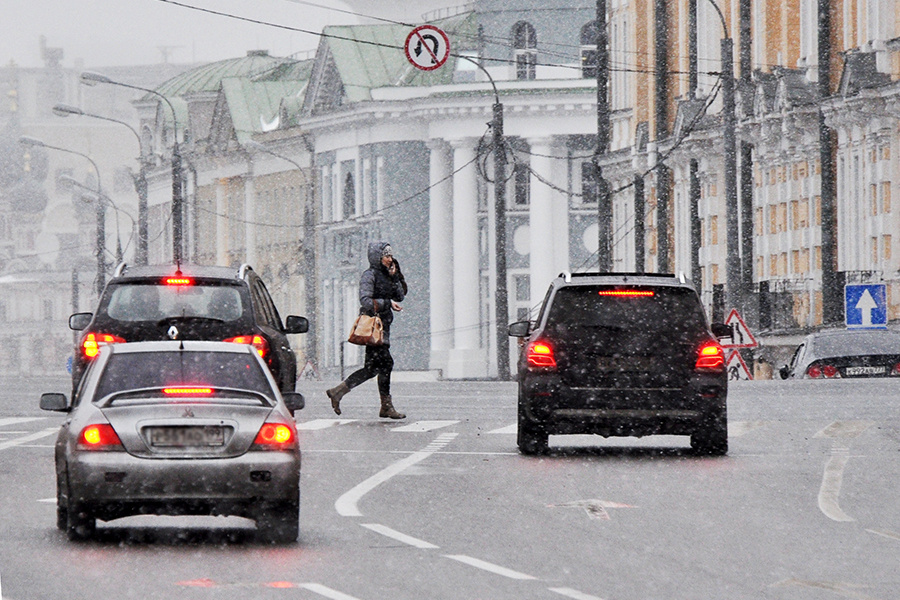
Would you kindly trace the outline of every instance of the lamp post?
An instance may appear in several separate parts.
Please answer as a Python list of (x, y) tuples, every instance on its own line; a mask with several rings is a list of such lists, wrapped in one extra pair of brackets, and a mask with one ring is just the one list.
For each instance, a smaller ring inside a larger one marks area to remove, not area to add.
[(719, 17), (723, 28), (723, 37), (720, 47), (721, 51), (723, 104), (723, 143), (724, 147), (727, 239), (726, 246), (726, 304), (731, 308), (742, 307), (742, 296), (741, 259), (739, 252), (740, 244), (738, 233), (738, 224), (739, 212), (737, 186), (736, 125), (734, 72), (733, 55), (733, 41), (729, 35), (726, 20), (715, 0), (709, 0)]
[(138, 132), (127, 122), (113, 118), (86, 112), (79, 108), (64, 104), (56, 104), (52, 110), (57, 116), (66, 117), (70, 115), (90, 117), (124, 125), (134, 134), (137, 140), (140, 154), (139, 159), (139, 171), (135, 179), (135, 187), (138, 194), (138, 213), (137, 230), (138, 236), (135, 262), (140, 265), (148, 265), (148, 205), (145, 156)]
[[(97, 262), (96, 289), (98, 297), (102, 294), (105, 283), (105, 262), (104, 258), (105, 250), (105, 208), (103, 202), (98, 200), (96, 212), (97, 223), (96, 228), (96, 246), (95, 250)], [(78, 155), (88, 160), (91, 164), (97, 177), (97, 188), (96, 193), (98, 198), (102, 198), (102, 188), (99, 170), (95, 162), (89, 155), (69, 149), (47, 144), (36, 138), (21, 135), (18, 142), (27, 146), (40, 147)]]
[(154, 90), (113, 80), (106, 76), (99, 73), (85, 71), (80, 76), (81, 82), (87, 85), (94, 85), (100, 83), (114, 85), (145, 92), (156, 96), (163, 100), (172, 112), (173, 124), (172, 184), (172, 212), (173, 234), (173, 258), (177, 265), (183, 261), (183, 196), (182, 159), (178, 140), (177, 127), (177, 116), (174, 106), (166, 96)]
[[(248, 140), (244, 145), (245, 149), (267, 154), (285, 161), (294, 166), (303, 178), (306, 189), (303, 217), (303, 243), (301, 257), (306, 269), (305, 282), (305, 301), (307, 313), (315, 313), (316, 302), (315, 287), (315, 258), (313, 200), (313, 191), (310, 178), (306, 174), (300, 164), (288, 157), (273, 151), (267, 147), (253, 140)], [(314, 338), (307, 349), (307, 358), (315, 363), (316, 359), (316, 346)], [(311, 318), (310, 322), (315, 322), (315, 318)], [(340, 350), (343, 352), (343, 345)]]

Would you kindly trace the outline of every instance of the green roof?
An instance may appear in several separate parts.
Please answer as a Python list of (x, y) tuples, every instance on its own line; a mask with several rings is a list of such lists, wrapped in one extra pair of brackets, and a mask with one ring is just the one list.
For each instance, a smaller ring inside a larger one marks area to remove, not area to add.
[(407, 25), (366, 25), (326, 27), (323, 31), (344, 89), (346, 103), (358, 102), (371, 99), (371, 90), (375, 88), (402, 86), (430, 86), (452, 83), (457, 59), (454, 55), (463, 50), (474, 48), (477, 30), (475, 13), (471, 12), (440, 20), (434, 23), (447, 33), (450, 43), (450, 57), (445, 65), (438, 69), (427, 71), (417, 69), (410, 64), (403, 49), (406, 38), (412, 30)]
[(216, 92), (224, 79), (232, 77), (263, 78), (271, 76), (277, 72), (282, 78), (286, 74), (301, 78), (299, 73), (294, 74), (292, 67), (298, 62), (294, 59), (274, 57), (270, 56), (264, 51), (250, 51), (246, 56), (234, 59), (228, 59), (204, 65), (181, 74), (161, 84), (156, 90), (160, 94), (169, 97), (177, 97), (199, 92)]
[(221, 85), (229, 110), (237, 139), (242, 144), (249, 140), (252, 134), (273, 130), (281, 126), (280, 108), (283, 101), (290, 98), (301, 98), (305, 92), (308, 81), (287, 80), (283, 81), (254, 81), (247, 78), (234, 77), (223, 79)]

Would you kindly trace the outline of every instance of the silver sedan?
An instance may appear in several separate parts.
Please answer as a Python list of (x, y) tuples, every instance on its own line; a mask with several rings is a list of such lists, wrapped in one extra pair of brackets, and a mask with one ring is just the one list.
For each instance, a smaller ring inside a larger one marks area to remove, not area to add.
[(295, 542), (299, 528), (299, 479), (301, 458), (293, 413), (304, 406), (301, 393), (282, 393), (253, 346), (219, 342), (177, 341), (115, 344), (104, 347), (89, 368), (71, 404), (63, 393), (42, 394), (40, 408), (69, 414), (58, 435), (55, 451), (57, 482), (57, 524), (72, 540), (87, 539), (94, 533), (97, 519), (106, 521), (138, 514), (195, 515), (234, 515), (256, 519), (258, 535), (275, 542)]

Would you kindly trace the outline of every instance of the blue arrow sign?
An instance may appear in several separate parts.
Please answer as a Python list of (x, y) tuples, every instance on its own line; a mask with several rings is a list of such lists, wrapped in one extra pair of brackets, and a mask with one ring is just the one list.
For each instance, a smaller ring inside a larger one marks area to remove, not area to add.
[(848, 328), (887, 328), (887, 316), (886, 284), (866, 284), (864, 285), (845, 285), (845, 323)]

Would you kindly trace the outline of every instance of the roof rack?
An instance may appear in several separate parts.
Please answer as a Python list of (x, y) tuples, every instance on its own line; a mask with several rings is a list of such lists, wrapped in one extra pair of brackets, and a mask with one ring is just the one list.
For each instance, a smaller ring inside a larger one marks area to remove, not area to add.
[(243, 263), (239, 268), (238, 273), (238, 275), (237, 275), (239, 279), (243, 280), (245, 275), (247, 271), (251, 271), (253, 270), (251, 266), (247, 263)]
[(573, 273), (564, 271), (559, 274), (566, 282), (570, 282), (572, 278), (581, 277), (600, 277), (604, 276), (621, 277), (639, 277), (662, 278), (678, 278), (681, 283), (685, 283), (686, 279), (683, 272), (679, 272), (677, 276), (671, 273), (653, 273), (631, 272), (577, 272)]
[(127, 268), (127, 264), (124, 262), (120, 262), (117, 266), (114, 272), (113, 278), (114, 277), (121, 277)]

